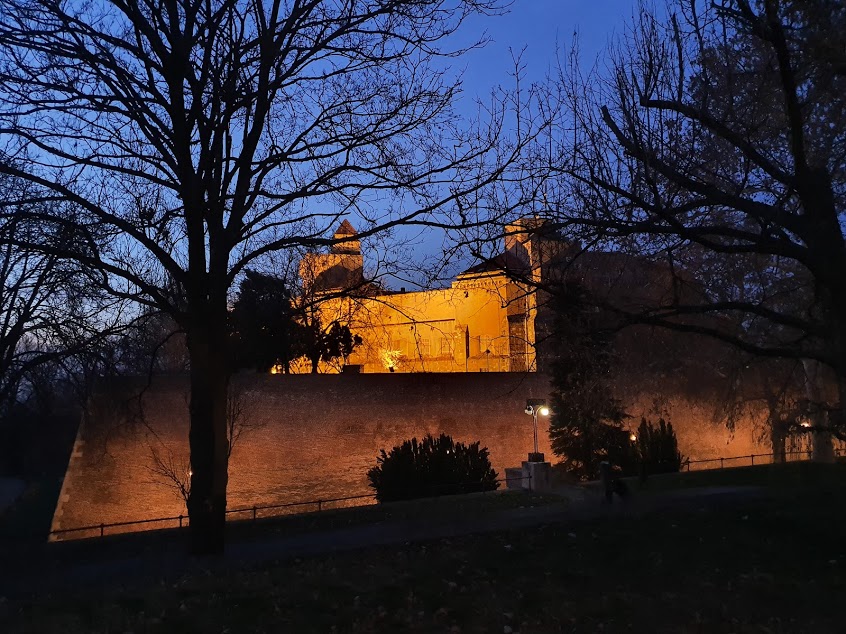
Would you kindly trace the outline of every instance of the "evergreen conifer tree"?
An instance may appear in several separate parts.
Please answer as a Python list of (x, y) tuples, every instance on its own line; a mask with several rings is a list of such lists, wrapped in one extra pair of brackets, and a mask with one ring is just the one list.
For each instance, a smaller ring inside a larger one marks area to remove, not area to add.
[(598, 477), (600, 463), (607, 459), (618, 471), (633, 472), (635, 461), (634, 450), (623, 422), (628, 416), (619, 400), (612, 395), (608, 379), (612, 363), (611, 332), (601, 327), (600, 314), (592, 307), (587, 289), (580, 282), (566, 281), (551, 297), (549, 304), (552, 314), (552, 326), (549, 344), (551, 355), (552, 413), (550, 433), (553, 452), (561, 458), (566, 470), (583, 481)]

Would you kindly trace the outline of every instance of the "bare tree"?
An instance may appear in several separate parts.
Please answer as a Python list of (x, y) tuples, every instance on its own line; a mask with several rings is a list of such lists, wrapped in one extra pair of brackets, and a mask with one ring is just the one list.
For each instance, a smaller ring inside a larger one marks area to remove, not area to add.
[(554, 226), (590, 245), (608, 246), (655, 258), (672, 277), (672, 290), (658, 303), (619, 311), (632, 321), (662, 325), (715, 337), (756, 356), (813, 360), (823, 368), (818, 378), (831, 375), (835, 393), (815, 396), (830, 403), (846, 403), (846, 244), (843, 230), (846, 196), (846, 80), (842, 73), (842, 56), (829, 54), (824, 35), (846, 28), (846, 8), (828, 0), (722, 0), (713, 3), (681, 0), (671, 3), (665, 20), (645, 11), (610, 54), (609, 75), (583, 74), (576, 56), (564, 61), (553, 91), (568, 107), (547, 147), (550, 168), (560, 177), (558, 190), (549, 187), (547, 215)]
[(156, 484), (162, 484), (172, 489), (180, 496), (187, 506), (190, 496), (192, 471), (187, 454), (176, 452), (171, 448), (150, 442), (149, 448), (152, 464), (149, 468)]
[[(189, 455), (185, 452), (175, 451), (154, 434), (154, 441), (149, 444), (152, 465), (149, 469), (159, 483), (169, 487), (176, 491), (187, 505), (190, 497), (191, 487), (192, 469)], [(245, 410), (246, 394), (241, 384), (233, 383), (229, 386), (226, 403), (227, 441), (227, 461), (244, 435), (263, 427), (265, 423), (258, 423), (249, 419)]]
[(31, 394), (39, 385), (38, 377), (45, 372), (55, 375), (57, 368), (74, 356), (89, 350), (118, 329), (121, 316), (120, 306), (101, 296), (86, 274), (75, 262), (63, 260), (51, 253), (45, 253), (41, 247), (48, 244), (70, 251), (80, 246), (73, 233), (55, 233), (25, 217), (34, 209), (39, 213), (63, 214), (67, 211), (56, 203), (32, 202), (34, 188), (24, 181), (0, 174), (1, 207), (8, 212), (0, 222), (0, 417), (5, 417), (15, 403)]
[[(486, 191), (518, 157), (535, 126), (525, 120), (519, 138), (506, 144), (499, 134), (506, 117), (505, 105), (492, 101), (479, 125), (460, 128), (450, 106), (461, 87), (436, 60), (462, 52), (445, 48), (447, 40), (470, 14), (499, 12), (497, 0), (111, 0), (107, 1), (1, 0), (0, 9), (0, 128), (4, 155), (18, 159), (0, 170), (42, 186), (52, 197), (79, 209), (73, 230), (102, 237), (84, 256), (53, 247), (46, 252), (71, 257), (101, 274), (103, 284), (116, 296), (133, 298), (172, 316), (186, 334), (190, 363), (190, 442), (192, 473), (189, 506), (193, 551), (205, 554), (223, 549), (227, 475), (227, 305), (230, 287), (240, 272), (280, 249), (328, 245), (326, 235), (344, 213), (361, 217), (358, 240), (401, 224), (452, 226), (485, 218)], [(24, 216), (47, 225), (70, 226), (67, 220), (33, 210)]]

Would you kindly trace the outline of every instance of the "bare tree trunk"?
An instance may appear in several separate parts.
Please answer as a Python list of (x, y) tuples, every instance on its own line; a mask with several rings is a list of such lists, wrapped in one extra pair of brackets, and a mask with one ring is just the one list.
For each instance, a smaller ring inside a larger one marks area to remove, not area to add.
[[(839, 401), (837, 404), (835, 412), (830, 413), (830, 417), (835, 419), (828, 422), (836, 429), (836, 437), (842, 442), (846, 433), (846, 377), (839, 373), (837, 379), (838, 395)], [(834, 459), (837, 460), (837, 454), (835, 453)]]
[(786, 462), (786, 426), (783, 420), (771, 409), (770, 421), (771, 435), (771, 442), (773, 457), (773, 462), (780, 464)]
[(821, 405), (823, 401), (819, 390), (820, 372), (819, 362), (808, 359), (803, 359), (803, 365), (805, 373), (805, 387), (806, 397), (811, 404), (811, 420), (813, 429), (812, 436), (812, 458), (815, 462), (832, 463), (835, 458), (831, 434), (825, 428), (829, 422), (825, 419)]
[(190, 521), (191, 550), (196, 554), (213, 554), (222, 552), (224, 547), (226, 492), (228, 476), (227, 401), (229, 379), (224, 346), (218, 345), (226, 340), (219, 320), (206, 314), (189, 334), (188, 340), (191, 368), (190, 375), (191, 390), (189, 439), (191, 460), (191, 490), (187, 505)]

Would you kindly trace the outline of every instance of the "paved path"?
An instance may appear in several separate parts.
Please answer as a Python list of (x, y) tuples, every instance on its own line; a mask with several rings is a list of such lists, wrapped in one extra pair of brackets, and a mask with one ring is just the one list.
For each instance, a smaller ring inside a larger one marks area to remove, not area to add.
[(623, 503), (602, 504), (594, 494), (578, 494), (582, 499), (572, 500), (575, 489), (561, 490), (573, 503), (565, 507), (558, 505), (508, 509), (478, 517), (427, 521), (385, 521), (346, 528), (286, 536), (274, 533), (229, 541), (225, 556), (194, 559), (185, 553), (184, 535), (173, 532), (158, 535), (141, 533), (126, 535), (114, 543), (92, 541), (43, 544), (26, 552), (6, 553), (5, 561), (0, 558), (0, 597), (22, 597), (71, 589), (77, 591), (139, 585), (163, 578), (172, 578), (189, 573), (213, 573), (299, 557), (346, 551), (369, 547), (416, 542), (478, 533), (525, 529), (546, 524), (576, 523), (583, 520), (624, 515), (633, 516), (674, 508), (735, 504), (766, 495), (765, 490), (755, 487), (717, 487), (643, 496)]

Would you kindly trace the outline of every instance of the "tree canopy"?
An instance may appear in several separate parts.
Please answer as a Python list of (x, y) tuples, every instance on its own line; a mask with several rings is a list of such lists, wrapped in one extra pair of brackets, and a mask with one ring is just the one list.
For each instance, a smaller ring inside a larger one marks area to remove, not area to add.
[[(550, 100), (563, 102), (562, 114), (544, 147), (550, 170), (544, 215), (554, 227), (589, 246), (629, 252), (659, 261), (672, 276), (674, 292), (656, 303), (635, 307), (607, 306), (633, 323), (656, 324), (718, 338), (756, 356), (804, 360), (821, 365), (818, 380), (834, 389), (817, 393), (829, 409), (846, 401), (846, 244), (846, 83), (842, 50), (831, 46), (829, 34), (846, 27), (846, 8), (831, 0), (725, 0), (709, 3), (693, 0), (674, 0), (661, 15), (643, 12), (610, 50), (607, 64), (585, 73), (576, 54), (561, 60), (560, 71), (550, 86)], [(830, 428), (839, 417), (828, 416)]]
[(234, 340), (232, 348), (233, 360), (236, 367), (252, 367), (259, 371), (267, 372), (277, 365), (283, 365), (284, 371), (289, 372), (291, 361), (301, 354), (302, 326), (296, 321), (291, 291), (284, 279), (248, 270), (240, 284), (237, 299), (233, 307), (232, 315)]
[(566, 470), (582, 480), (598, 479), (600, 463), (606, 460), (619, 469), (631, 470), (633, 455), (628, 431), (622, 426), (628, 416), (621, 402), (612, 395), (609, 377), (612, 361), (611, 332), (603, 327), (588, 297), (588, 290), (579, 282), (567, 281), (560, 286), (552, 296), (550, 308), (553, 312), (551, 334), (546, 343), (553, 358), (551, 363), (552, 417), (550, 424), (550, 435), (553, 452), (560, 457)]
[(191, 493), (188, 503), (193, 546), (198, 553), (223, 549), (227, 475), (228, 300), (230, 287), (241, 272), (280, 249), (325, 246), (332, 241), (325, 237), (343, 214), (354, 213), (365, 220), (357, 240), (402, 224), (436, 224), (443, 227), (476, 222), (489, 201), (485, 193), (517, 160), (536, 126), (525, 120), (520, 139), (503, 139), (506, 105), (493, 100), (477, 125), (460, 123), (451, 107), (461, 85), (437, 61), (460, 53), (448, 40), (471, 14), (501, 12), (497, 0), (182, 0), (106, 1), (0, 0), (0, 171), (40, 186), (43, 200), (61, 201), (75, 210), (73, 216), (60, 216), (43, 208), (3, 209), (1, 220), (14, 216), (78, 235), (87, 248), (71, 252), (18, 237), (14, 244), (73, 259), (94, 272), (113, 296), (140, 302), (170, 315), (186, 334), (191, 370)]

